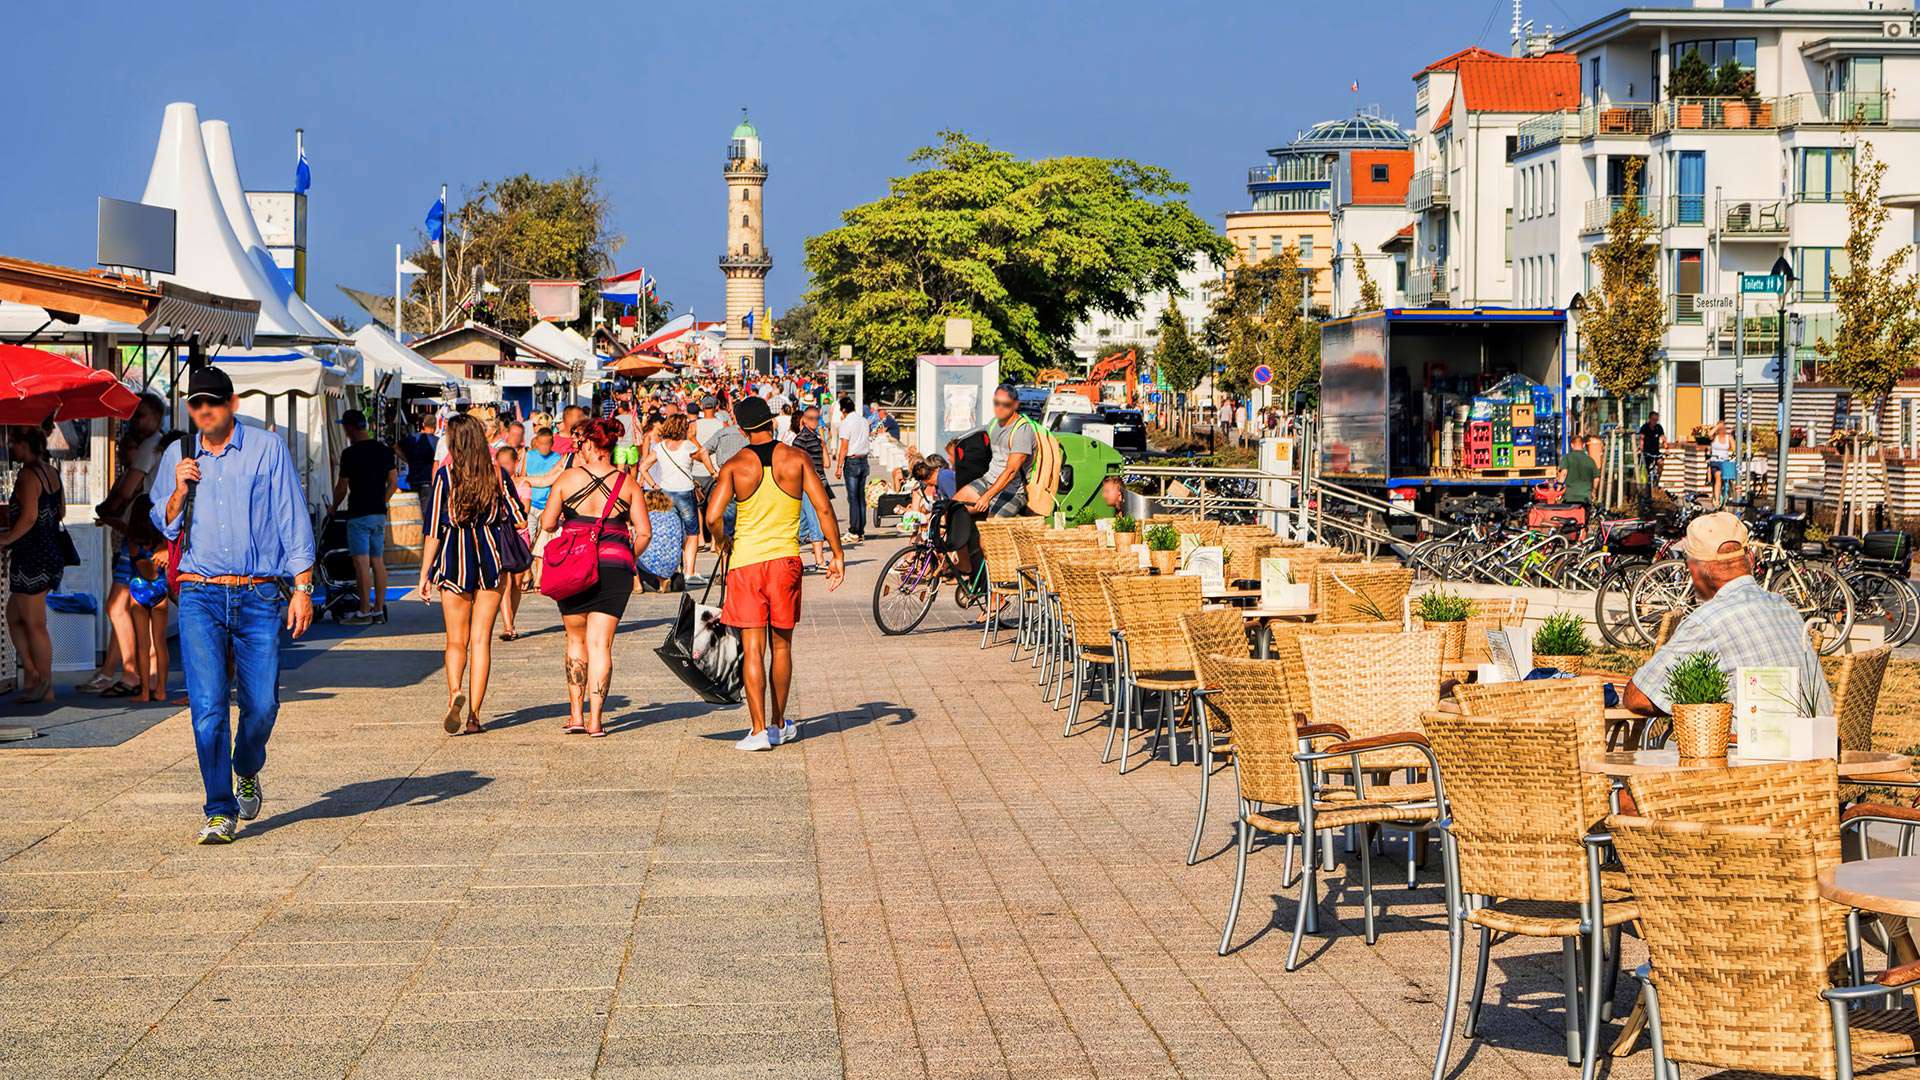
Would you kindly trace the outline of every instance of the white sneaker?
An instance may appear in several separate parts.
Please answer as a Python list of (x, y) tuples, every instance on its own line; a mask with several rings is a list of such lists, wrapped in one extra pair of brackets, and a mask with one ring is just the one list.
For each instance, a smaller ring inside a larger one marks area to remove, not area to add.
[(763, 732), (755, 734), (751, 733), (735, 743), (735, 749), (743, 751), (767, 751), (773, 748), (773, 744), (767, 732)]
[(782, 744), (788, 744), (798, 741), (800, 737), (799, 721), (789, 718), (785, 723), (783, 730)]
[(778, 747), (787, 741), (785, 727), (777, 727), (769, 726), (766, 730), (768, 738), (769, 744), (774, 747)]

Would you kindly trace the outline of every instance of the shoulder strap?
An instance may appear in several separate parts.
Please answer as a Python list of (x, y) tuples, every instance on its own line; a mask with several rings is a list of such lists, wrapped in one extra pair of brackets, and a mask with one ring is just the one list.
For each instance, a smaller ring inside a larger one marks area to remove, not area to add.
[(596, 543), (600, 540), (604, 530), (604, 525), (618, 498), (619, 491), (623, 485), (626, 475), (624, 471), (616, 471), (613, 484), (606, 497), (601, 514), (596, 522), (595, 533)]

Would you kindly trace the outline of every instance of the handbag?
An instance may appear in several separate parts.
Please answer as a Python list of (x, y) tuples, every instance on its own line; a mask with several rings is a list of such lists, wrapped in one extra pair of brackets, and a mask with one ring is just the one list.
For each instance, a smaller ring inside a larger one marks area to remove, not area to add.
[(67, 528), (63, 527), (58, 530), (58, 545), (64, 567), (76, 567), (81, 565), (81, 559), (75, 543)]
[[(532, 552), (520, 523), (510, 521), (505, 523), (496, 523), (489, 527), (494, 531), (496, 549), (499, 553), (501, 571), (505, 574), (518, 574), (530, 570), (532, 562)], [(502, 473), (502, 491), (515, 518), (520, 516), (518, 499), (505, 487), (505, 477)]]
[(617, 500), (626, 475), (620, 471), (616, 476), (600, 516), (591, 529), (584, 527), (564, 527), (554, 539), (548, 542), (544, 552), (540, 588), (542, 594), (556, 600), (569, 598), (595, 586), (598, 582), (599, 544), (607, 518)]
[(698, 602), (689, 594), (682, 594), (679, 613), (663, 644), (655, 650), (667, 668), (706, 703), (718, 705), (737, 705), (743, 701), (742, 651), (739, 630), (720, 621), (724, 604), (726, 567), (724, 563), (715, 576), (723, 580), (721, 606), (713, 606), (706, 602), (714, 583), (711, 577)]

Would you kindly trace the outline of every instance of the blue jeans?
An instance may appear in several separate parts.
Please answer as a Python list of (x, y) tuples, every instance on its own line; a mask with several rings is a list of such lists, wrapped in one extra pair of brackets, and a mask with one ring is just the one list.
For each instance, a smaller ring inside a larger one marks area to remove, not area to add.
[[(234, 775), (256, 776), (265, 764), (267, 743), (277, 717), (280, 640), (285, 618), (278, 585), (271, 583), (242, 586), (226, 586), (182, 581), (179, 600), (180, 648), (200, 769), (206, 796), (204, 814), (235, 817), (239, 809), (233, 787)], [(239, 722), (229, 742), (229, 691), (238, 686)]]
[(866, 519), (865, 494), (869, 472), (869, 466), (866, 456), (850, 456), (844, 461), (843, 470), (846, 493), (849, 506), (847, 532), (858, 537), (864, 534)]

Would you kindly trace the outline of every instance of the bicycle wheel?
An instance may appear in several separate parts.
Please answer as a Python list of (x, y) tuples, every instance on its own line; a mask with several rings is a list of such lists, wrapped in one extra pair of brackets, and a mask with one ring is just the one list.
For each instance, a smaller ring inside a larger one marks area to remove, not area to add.
[(896, 552), (885, 564), (874, 587), (872, 609), (876, 624), (883, 634), (898, 635), (910, 632), (922, 622), (931, 608), (939, 590), (939, 556), (930, 547), (911, 545)]
[(1422, 581), (1443, 579), (1453, 557), (1457, 542), (1451, 539), (1442, 538), (1426, 540), (1409, 552), (1408, 564), (1414, 571), (1416, 579)]
[(1654, 643), (1661, 618), (1670, 611), (1687, 612), (1697, 604), (1687, 563), (1682, 558), (1666, 560), (1648, 565), (1633, 581), (1629, 591), (1629, 612), (1638, 634), (1646, 645)]
[(1906, 643), (1920, 626), (1920, 595), (1916, 595), (1912, 585), (1880, 571), (1857, 570), (1844, 577), (1855, 598), (1855, 624), (1880, 628), (1886, 644), (1897, 647)]
[(1605, 571), (1595, 587), (1594, 620), (1604, 640), (1614, 648), (1641, 648), (1648, 644), (1633, 619), (1629, 598), (1631, 586), (1638, 576), (1649, 564), (1635, 561), (1621, 563)]
[(1616, 565), (1628, 565), (1628, 561), (1620, 559), (1604, 551), (1584, 551), (1572, 547), (1560, 567), (1560, 588), (1571, 590), (1591, 590), (1599, 587), (1609, 571)]
[(1766, 588), (1792, 602), (1809, 627), (1821, 655), (1831, 655), (1844, 645), (1851, 631), (1855, 613), (1853, 593), (1839, 573), (1825, 563), (1789, 561), (1767, 577)]

